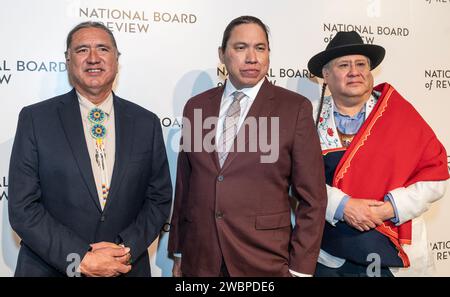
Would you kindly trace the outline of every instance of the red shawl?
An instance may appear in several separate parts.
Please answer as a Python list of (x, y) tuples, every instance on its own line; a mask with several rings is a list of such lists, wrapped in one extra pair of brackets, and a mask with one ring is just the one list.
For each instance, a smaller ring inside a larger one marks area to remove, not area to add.
[[(420, 181), (435, 181), (448, 179), (447, 157), (445, 149), (439, 141), (430, 127), (414, 108), (389, 84), (385, 83), (375, 87), (381, 94), (375, 107), (355, 137), (342, 158), (336, 169), (333, 181), (333, 186), (338, 188), (352, 197), (367, 199), (383, 200), (385, 195), (390, 191), (400, 187), (406, 187)], [(389, 238), (397, 248), (405, 267), (409, 267), (409, 260), (401, 245), (406, 244), (411, 244), (411, 235), (412, 227), (411, 220), (397, 227), (389, 219), (375, 229)]]

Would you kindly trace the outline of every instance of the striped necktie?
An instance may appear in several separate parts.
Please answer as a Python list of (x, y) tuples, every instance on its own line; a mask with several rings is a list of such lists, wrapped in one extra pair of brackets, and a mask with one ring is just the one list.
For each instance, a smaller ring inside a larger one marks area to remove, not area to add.
[(218, 143), (218, 154), (220, 167), (222, 167), (227, 157), (229, 151), (232, 145), (237, 134), (238, 128), (238, 124), (241, 110), (240, 106), (240, 102), (246, 95), (241, 92), (237, 91), (233, 93), (233, 101), (226, 113), (223, 126), (223, 132), (220, 139)]

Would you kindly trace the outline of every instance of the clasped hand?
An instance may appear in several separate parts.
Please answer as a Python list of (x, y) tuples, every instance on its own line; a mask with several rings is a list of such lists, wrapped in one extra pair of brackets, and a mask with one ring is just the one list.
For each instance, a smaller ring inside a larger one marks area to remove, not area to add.
[(360, 199), (350, 198), (347, 203), (344, 209), (344, 221), (349, 225), (355, 228), (360, 231), (368, 231), (380, 225), (385, 221), (394, 217), (394, 212), (392, 204), (388, 201), (385, 202), (381, 201), (366, 199)]
[(119, 245), (109, 242), (98, 242), (90, 245), (92, 249), (84, 257), (80, 264), (80, 271), (83, 275), (91, 277), (114, 277), (127, 273), (131, 270), (130, 259), (131, 259), (130, 248)]

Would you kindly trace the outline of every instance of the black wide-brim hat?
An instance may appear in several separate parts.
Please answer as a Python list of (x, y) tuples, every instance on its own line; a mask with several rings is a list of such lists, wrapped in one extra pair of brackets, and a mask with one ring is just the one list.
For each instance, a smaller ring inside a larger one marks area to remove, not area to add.
[(322, 78), (322, 68), (330, 61), (336, 58), (348, 55), (353, 55), (358, 54), (363, 55), (369, 58), (371, 63), (371, 70), (377, 67), (382, 61), (385, 55), (385, 49), (381, 46), (370, 44), (364, 44), (364, 43), (360, 35), (355, 31), (346, 32), (340, 31), (336, 35), (329, 43), (324, 51), (321, 52), (311, 58), (308, 63), (308, 68), (311, 73), (316, 76)]

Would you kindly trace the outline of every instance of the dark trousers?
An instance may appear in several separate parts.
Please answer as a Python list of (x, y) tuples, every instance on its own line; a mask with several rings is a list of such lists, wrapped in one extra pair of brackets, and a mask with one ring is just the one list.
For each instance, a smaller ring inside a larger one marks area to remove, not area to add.
[[(369, 277), (367, 270), (367, 266), (361, 265), (348, 261), (346, 261), (342, 267), (336, 268), (331, 268), (321, 264), (318, 262), (314, 276), (317, 277)], [(380, 268), (380, 277), (395, 277), (388, 268)]]

